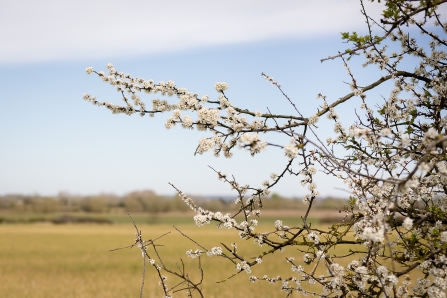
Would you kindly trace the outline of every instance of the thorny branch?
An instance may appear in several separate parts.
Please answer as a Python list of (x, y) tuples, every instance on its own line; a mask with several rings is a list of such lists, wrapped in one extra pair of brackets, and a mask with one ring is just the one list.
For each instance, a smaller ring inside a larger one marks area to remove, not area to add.
[[(254, 266), (262, 267), (267, 262), (278, 262), (277, 252), (289, 248), (285, 263), (292, 267), (289, 275), (272, 277), (251, 275), (248, 279), (252, 282), (282, 283), (280, 288), (288, 297), (295, 293), (325, 297), (446, 297), (447, 279), (447, 24), (443, 22), (439, 7), (447, 0), (416, 1), (406, 0), (385, 0), (382, 19), (378, 22), (368, 15), (364, 3), (360, 0), (361, 12), (364, 16), (368, 32), (365, 36), (347, 32), (343, 33), (343, 39), (353, 44), (352, 48), (321, 60), (340, 58), (348, 74), (351, 92), (336, 99), (320, 94), (316, 97), (323, 101), (312, 116), (305, 117), (283, 87), (267, 74), (261, 73), (291, 105), (291, 115), (281, 115), (270, 112), (253, 111), (232, 105), (228, 91), (228, 83), (216, 82), (217, 101), (177, 87), (173, 81), (155, 83), (118, 72), (110, 63), (108, 75), (87, 68), (87, 74), (95, 73), (104, 81), (116, 87), (124, 102), (123, 106), (100, 101), (86, 93), (84, 99), (96, 105), (104, 106), (114, 113), (149, 115), (172, 113), (164, 125), (169, 129), (176, 125), (207, 132), (211, 135), (201, 139), (194, 153), (202, 154), (208, 151), (230, 158), (235, 148), (246, 150), (254, 157), (270, 145), (285, 155), (285, 161), (280, 174), (273, 173), (260, 185), (249, 185), (210, 166), (211, 170), (234, 191), (237, 210), (226, 214), (203, 209), (177, 187), (170, 183), (182, 199), (195, 213), (194, 220), (198, 227), (215, 223), (216, 228), (234, 230), (242, 240), (250, 240), (261, 247), (261, 253), (249, 256), (235, 243), (223, 243), (209, 249), (175, 227), (180, 234), (190, 240), (198, 249), (186, 251), (188, 257), (198, 259), (199, 281), (191, 281), (182, 258), (175, 271), (166, 267), (155, 243), (161, 236), (152, 240), (143, 240), (141, 233), (131, 216), (136, 232), (134, 244), (112, 250), (138, 247), (144, 258), (140, 298), (143, 292), (147, 260), (155, 270), (166, 297), (181, 291), (203, 297), (201, 286), (203, 280), (202, 255), (221, 257), (235, 266), (236, 273), (230, 273), (224, 281), (244, 273), (251, 274)], [(291, 175), (307, 190), (302, 203), (307, 204), (304, 215), (291, 226), (286, 226), (280, 218), (266, 231), (260, 226), (262, 203), (286, 175)], [(320, 195), (316, 182), (316, 175), (332, 176), (344, 184), (350, 195), (340, 209), (345, 215), (344, 220), (326, 228), (311, 224), (309, 219), (315, 202)], [(382, 75), (362, 88), (350, 67), (352, 55), (361, 55), (365, 58), (364, 67), (377, 67)], [(343, 125), (337, 111), (354, 98), (360, 98), (361, 104), (354, 112), (356, 119), (350, 126)], [(156, 98), (152, 99), (152, 108), (148, 109), (138, 94), (142, 92), (178, 97), (176, 103)], [(316, 124), (324, 115), (334, 126), (334, 134), (323, 142), (324, 133)], [(377, 99), (368, 91), (375, 90), (385, 82), (395, 83), (388, 96)], [(288, 138), (289, 142), (277, 143), (266, 141), (272, 132)], [(181, 279), (179, 283), (169, 289), (163, 272)], [(411, 28), (417, 28), (425, 38), (416, 39)], [(157, 262), (149, 256), (148, 248), (156, 254)], [(336, 250), (346, 246), (350, 251), (340, 253)], [(324, 266), (326, 274), (318, 275)], [(181, 113), (197, 114), (196, 118)], [(424, 278), (415, 279), (417, 273)]]

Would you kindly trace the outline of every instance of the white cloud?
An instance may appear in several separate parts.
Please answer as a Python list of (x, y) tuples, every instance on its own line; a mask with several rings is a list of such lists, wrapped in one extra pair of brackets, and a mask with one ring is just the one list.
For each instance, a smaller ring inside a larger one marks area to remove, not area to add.
[[(2, 45), (0, 49), (0, 63), (24, 63), (54, 60), (66, 60), (138, 55), (169, 51), (181, 51), (187, 49), (224, 44), (249, 42), (279, 38), (292, 38), (307, 37), (315, 35), (324, 36), (337, 34), (341, 31), (364, 27), (364, 17), (359, 13), (360, 7), (357, 1), (335, 0), (306, 1), (290, 0), (229, 0), (223, 1), (201, 0), (148, 1), (134, 0), (83, 0), (71, 1), (49, 0), (32, 1), (16, 0), (3, 4), (0, 13), (0, 38)], [(380, 6), (371, 4), (371, 15), (379, 16)]]

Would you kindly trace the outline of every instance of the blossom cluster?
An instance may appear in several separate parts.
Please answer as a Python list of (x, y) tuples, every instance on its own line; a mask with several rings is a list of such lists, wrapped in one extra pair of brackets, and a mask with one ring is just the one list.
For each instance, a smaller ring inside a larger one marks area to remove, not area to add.
[[(218, 82), (214, 86), (218, 94), (215, 99), (180, 88), (172, 81), (156, 83), (116, 71), (112, 64), (107, 65), (108, 74), (87, 67), (87, 74), (96, 74), (103, 81), (115, 87), (125, 104), (119, 105), (100, 101), (88, 93), (82, 98), (95, 105), (103, 106), (115, 113), (148, 115), (152, 117), (159, 113), (169, 113), (164, 127), (170, 129), (178, 124), (183, 128), (204, 131), (209, 134), (200, 140), (195, 153), (202, 154), (211, 151), (216, 156), (232, 157), (234, 148), (246, 149), (252, 157), (262, 153), (268, 146), (279, 148), (285, 164), (281, 172), (272, 175), (258, 187), (240, 183), (217, 171), (218, 178), (229, 185), (236, 195), (237, 210), (231, 213), (205, 210), (175, 187), (184, 203), (195, 212), (194, 219), (197, 226), (216, 224), (217, 228), (235, 230), (240, 238), (259, 246), (263, 254), (248, 256), (239, 252), (236, 244), (217, 246), (209, 250), (203, 248), (187, 251), (188, 257), (197, 258), (204, 254), (224, 257), (236, 267), (236, 276), (242, 272), (251, 274), (253, 266), (261, 266), (291, 245), (301, 264), (292, 257), (285, 258), (291, 269), (290, 276), (263, 277), (249, 276), (251, 282), (281, 283), (280, 289), (290, 295), (295, 292), (323, 297), (447, 297), (447, 78), (447, 24), (442, 22), (438, 2), (386, 0), (382, 22), (375, 21), (363, 10), (369, 34), (361, 37), (356, 33), (342, 33), (343, 38), (353, 44), (352, 48), (323, 60), (341, 58), (349, 80), (349, 94), (335, 98), (318, 93), (321, 104), (309, 117), (302, 116), (300, 109), (273, 78), (263, 73), (263, 77), (274, 86), (291, 106), (293, 114), (279, 115), (239, 108), (229, 100), (228, 83)], [(296, 226), (284, 225), (285, 220), (277, 219), (268, 231), (260, 231), (258, 223), (263, 202), (284, 176), (289, 174), (297, 180), (296, 185), (306, 191), (303, 201), (307, 209)], [(312, 227), (308, 217), (314, 202), (320, 194), (314, 178), (317, 174), (334, 176), (347, 191), (346, 204), (338, 210), (346, 215), (342, 221), (326, 229)], [(363, 67), (376, 67), (380, 74), (377, 80), (361, 82), (350, 66), (354, 56), (363, 56)], [(355, 110), (356, 121), (347, 126), (342, 123), (344, 102), (358, 100), (359, 111)], [(323, 144), (318, 122), (328, 121), (333, 124), (333, 132)], [(378, 100), (369, 92), (385, 82), (390, 91)], [(154, 96), (173, 97), (178, 99), (152, 98), (152, 108), (148, 108), (140, 96), (141, 92)], [(343, 257), (333, 254), (337, 247), (349, 247), (349, 254)], [(269, 141), (271, 133), (284, 137), (284, 141)], [(417, 28), (424, 37), (418, 40), (409, 28)], [(147, 246), (137, 241), (144, 258)], [(322, 267), (327, 271), (323, 276), (316, 273)], [(349, 262), (338, 262), (338, 258), (349, 258)], [(436, 29), (431, 31), (432, 19)], [(377, 29), (381, 35), (372, 35)]]

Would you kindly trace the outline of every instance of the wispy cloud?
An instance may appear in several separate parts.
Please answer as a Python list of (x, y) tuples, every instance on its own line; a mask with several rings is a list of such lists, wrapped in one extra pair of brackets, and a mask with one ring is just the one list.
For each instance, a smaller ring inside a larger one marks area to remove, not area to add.
[[(67, 60), (139, 55), (170, 51), (177, 51), (224, 44), (249, 42), (281, 38), (293, 38), (334, 35), (341, 31), (363, 26), (364, 19), (359, 12), (360, 7), (357, 1), (335, 0), (306, 1), (288, 0), (229, 0), (223, 1), (201, 0), (148, 1), (130, 0), (83, 0), (71, 1), (49, 0), (32, 1), (18, 0), (3, 6), (0, 12), (0, 38), (2, 45), (0, 49), (0, 63), (25, 63), (56, 60)], [(370, 5), (370, 13), (378, 17), (380, 11), (380, 5)]]

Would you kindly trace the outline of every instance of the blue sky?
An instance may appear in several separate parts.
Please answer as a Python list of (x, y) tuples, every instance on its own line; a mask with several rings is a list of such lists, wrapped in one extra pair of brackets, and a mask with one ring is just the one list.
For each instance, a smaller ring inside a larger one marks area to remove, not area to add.
[[(208, 165), (227, 174), (232, 174), (242, 183), (258, 186), (273, 172), (279, 173), (287, 160), (280, 149), (272, 148), (253, 158), (244, 150), (235, 150), (233, 159), (215, 158), (211, 153), (200, 156), (193, 156), (198, 142), (206, 134), (177, 128), (167, 131), (163, 125), (167, 115), (159, 115), (155, 118), (111, 114), (108, 110), (93, 106), (81, 99), (86, 91), (101, 100), (120, 103), (119, 94), (95, 76), (85, 74), (85, 67), (92, 66), (97, 70), (104, 70), (110, 61), (118, 71), (157, 81), (173, 80), (177, 85), (199, 94), (217, 98), (214, 83), (220, 81), (229, 83), (228, 98), (238, 107), (267, 111), (267, 107), (274, 113), (295, 114), (290, 105), (260, 74), (264, 72), (276, 79), (306, 117), (314, 114), (320, 102), (315, 95), (320, 92), (328, 96), (330, 103), (349, 92), (348, 78), (340, 60), (319, 63), (321, 59), (348, 47), (340, 41), (340, 31), (366, 31), (358, 2), (353, 0), (297, 1), (161, 1), (43, 1), (36, 2), (14, 1), (0, 11), (0, 22), (1, 30), (0, 65), (0, 194), (12, 193), (54, 195), (61, 191), (79, 194), (93, 194), (103, 192), (122, 194), (134, 190), (151, 189), (161, 194), (174, 194), (169, 181), (187, 193), (198, 195), (231, 195), (229, 187), (219, 181)], [(329, 178), (320, 173), (317, 182), (322, 195), (346, 195), (343, 183)], [(288, 177), (272, 191), (288, 196), (300, 196), (306, 193), (295, 177)], [(361, 102), (357, 99), (338, 110), (346, 127)], [(352, 67), (359, 75), (361, 84), (371, 82), (379, 73), (373, 68)], [(319, 130), (325, 139), (331, 135), (332, 127), (321, 121)], [(371, 14), (378, 15), (381, 8), (377, 4), (370, 7)], [(153, 95), (143, 97), (149, 105)], [(363, 60), (356, 58), (352, 63), (360, 65)]]

